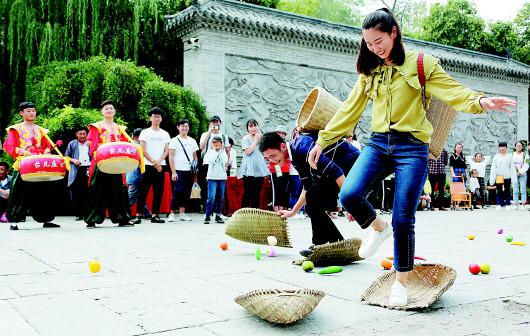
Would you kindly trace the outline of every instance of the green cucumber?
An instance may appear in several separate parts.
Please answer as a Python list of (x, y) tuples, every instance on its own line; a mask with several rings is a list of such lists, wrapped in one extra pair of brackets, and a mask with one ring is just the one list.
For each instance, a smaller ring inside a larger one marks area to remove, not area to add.
[(338, 273), (343, 271), (343, 268), (339, 266), (331, 266), (324, 268), (319, 271), (318, 274), (322, 274), (326, 275), (327, 274), (331, 274)]

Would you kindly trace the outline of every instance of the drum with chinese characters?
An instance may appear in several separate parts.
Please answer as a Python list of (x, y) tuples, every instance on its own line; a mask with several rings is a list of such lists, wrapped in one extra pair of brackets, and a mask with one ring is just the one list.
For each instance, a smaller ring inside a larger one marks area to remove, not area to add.
[(132, 171), (138, 167), (140, 162), (140, 155), (137, 145), (127, 142), (109, 142), (111, 143), (106, 143), (99, 146), (96, 152), (96, 163), (100, 171), (110, 174), (120, 174)]
[(32, 182), (54, 181), (59, 180), (64, 178), (66, 171), (66, 166), (65, 159), (57, 155), (34, 155), (21, 158), (19, 166), (19, 172), (23, 181)]

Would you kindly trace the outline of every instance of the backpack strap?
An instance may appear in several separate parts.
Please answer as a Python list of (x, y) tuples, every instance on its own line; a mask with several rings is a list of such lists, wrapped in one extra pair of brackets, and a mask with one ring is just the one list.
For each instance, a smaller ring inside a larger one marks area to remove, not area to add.
[(418, 55), (417, 62), (417, 69), (419, 82), (421, 86), (422, 100), (422, 104), (425, 110), (427, 109), (426, 102), (426, 98), (425, 87), (426, 81), (424, 69), (424, 63), (423, 61), (424, 55), (423, 51), (420, 51)]

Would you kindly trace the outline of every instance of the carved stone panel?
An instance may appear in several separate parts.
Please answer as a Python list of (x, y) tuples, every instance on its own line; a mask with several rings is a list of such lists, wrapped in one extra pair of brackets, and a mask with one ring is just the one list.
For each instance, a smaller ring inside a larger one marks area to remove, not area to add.
[(235, 56), (226, 56), (225, 71), (225, 132), (233, 138), (238, 146), (242, 137), (247, 133), (245, 126), (248, 119), (256, 119), (264, 132), (272, 131), (279, 125), (283, 125), (289, 133), (293, 130), (298, 113), (309, 91), (316, 86), (321, 86), (341, 100), (345, 100), (354, 84), (356, 79), (356, 74), (345, 72), (326, 70), (285, 63)]

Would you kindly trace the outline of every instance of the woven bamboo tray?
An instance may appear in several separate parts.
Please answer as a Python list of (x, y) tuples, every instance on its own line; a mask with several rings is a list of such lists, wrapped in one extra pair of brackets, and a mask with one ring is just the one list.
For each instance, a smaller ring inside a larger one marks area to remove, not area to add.
[(286, 220), (281, 218), (281, 216), (275, 212), (251, 208), (242, 208), (234, 213), (227, 224), (225, 233), (229, 236), (238, 240), (255, 244), (268, 245), (267, 236), (275, 236), (277, 240), (277, 246), (292, 248), (291, 244)]
[(312, 261), (315, 266), (345, 265), (364, 259), (358, 255), (358, 251), (362, 243), (362, 240), (358, 238), (354, 238), (341, 241), (314, 246), (313, 252), (310, 256), (299, 261), (292, 262), (295, 264), (301, 265), (306, 260)]
[(298, 115), (296, 124), (299, 129), (307, 131), (318, 131), (324, 129), (327, 124), (343, 103), (342, 102), (324, 89), (320, 87), (315, 87), (309, 93)]
[(302, 319), (311, 313), (325, 295), (322, 291), (306, 289), (294, 290), (264, 289), (250, 292), (235, 298), (235, 302), (247, 309), (250, 313), (270, 322), (281, 324), (290, 324)]
[[(409, 275), (407, 287), (408, 293), (408, 305), (401, 307), (392, 307), (393, 309), (408, 310), (426, 308), (430, 306), (445, 292), (451, 287), (455, 280), (457, 274), (455, 270), (447, 266), (439, 264), (416, 264), (413, 270)], [(365, 302), (372, 305), (376, 305), (384, 307), (388, 307), (388, 303), (391, 287), (395, 280), (396, 276), (396, 271), (394, 270), (378, 278), (361, 296), (361, 302)]]
[(433, 159), (438, 159), (440, 156), (449, 135), (452, 129), (457, 116), (457, 111), (451, 107), (435, 97), (432, 96), (429, 107), (426, 112), (427, 119), (430, 121), (433, 127), (434, 131), (431, 138), (431, 142), (429, 145), (429, 157)]

